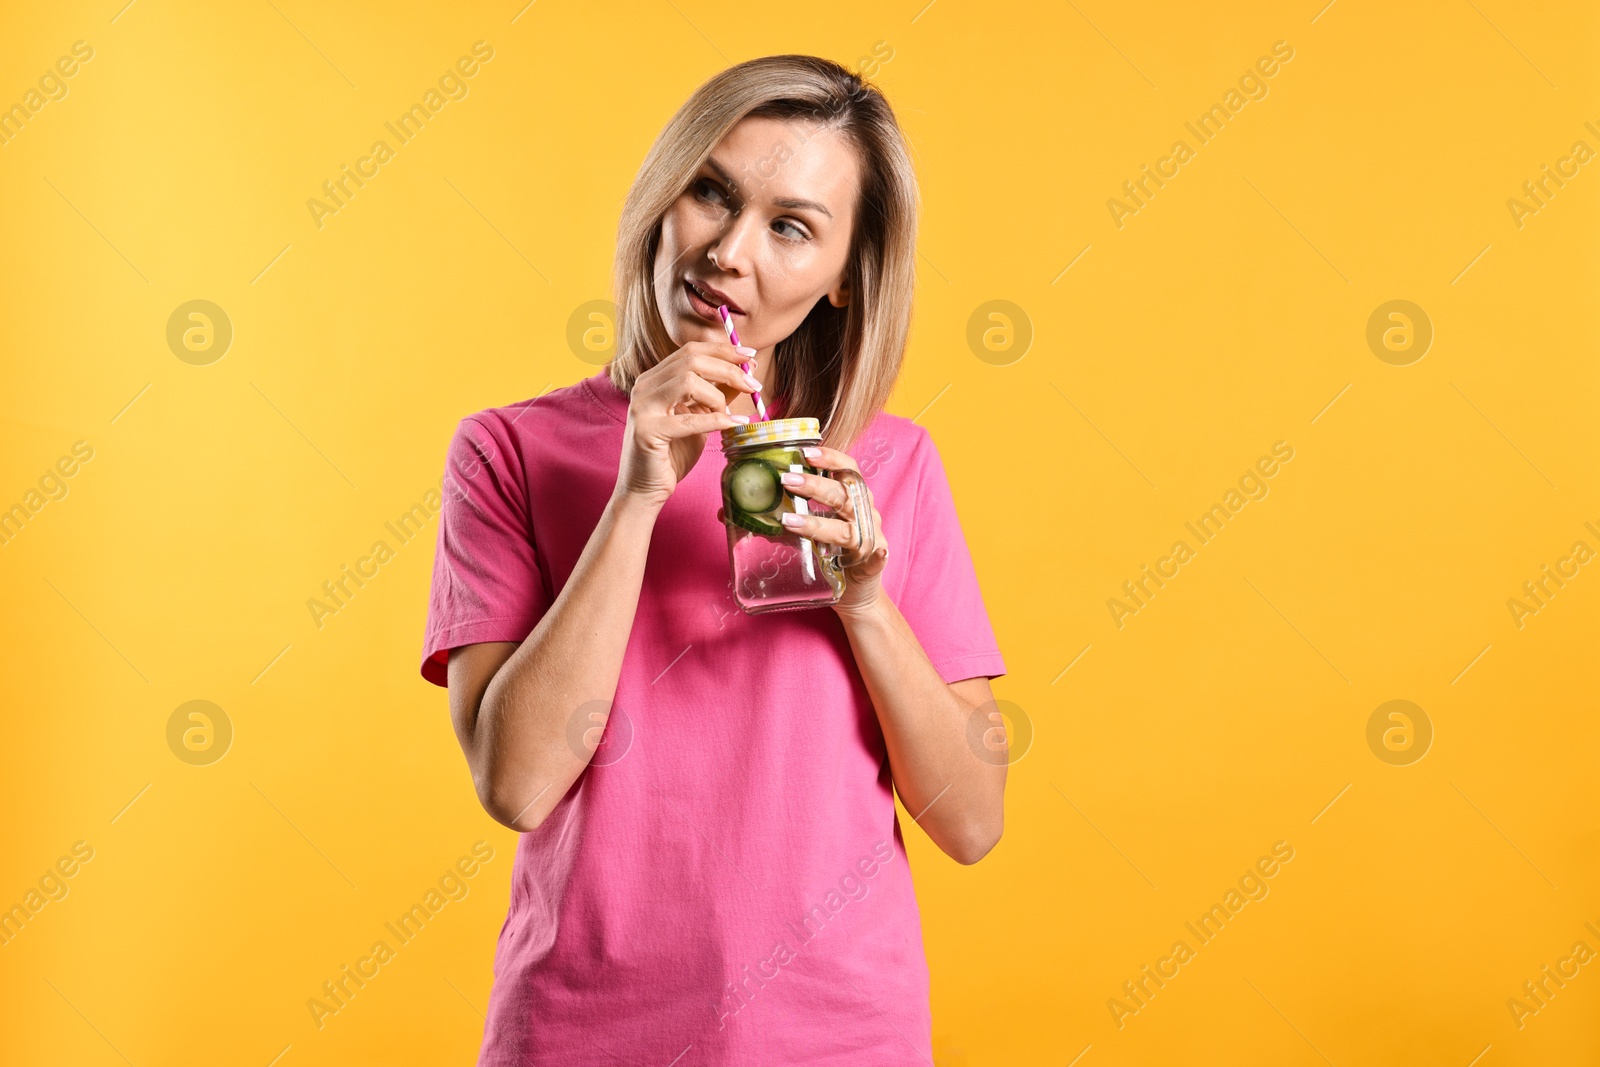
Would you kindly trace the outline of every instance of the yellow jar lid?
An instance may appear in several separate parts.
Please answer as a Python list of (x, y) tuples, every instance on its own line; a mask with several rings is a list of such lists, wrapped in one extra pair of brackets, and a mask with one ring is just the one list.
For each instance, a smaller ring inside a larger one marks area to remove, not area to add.
[(721, 430), (722, 446), (724, 451), (744, 446), (802, 439), (820, 440), (820, 425), (818, 419), (810, 417), (757, 421)]

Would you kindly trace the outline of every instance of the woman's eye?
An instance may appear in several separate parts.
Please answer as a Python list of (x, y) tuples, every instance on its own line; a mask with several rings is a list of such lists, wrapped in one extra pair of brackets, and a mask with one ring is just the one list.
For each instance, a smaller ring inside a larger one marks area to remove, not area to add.
[[(696, 199), (713, 204), (728, 206), (727, 197), (720, 185), (708, 178), (698, 178), (692, 185), (691, 189)], [(778, 219), (772, 225), (787, 239), (792, 241), (809, 240), (812, 235), (801, 224), (789, 219)], [(735, 209), (734, 214), (740, 213)]]
[(703, 194), (707, 191), (719, 198), (722, 196), (721, 189), (708, 179), (702, 178), (695, 183), (694, 187), (697, 198), (709, 201), (710, 197)]

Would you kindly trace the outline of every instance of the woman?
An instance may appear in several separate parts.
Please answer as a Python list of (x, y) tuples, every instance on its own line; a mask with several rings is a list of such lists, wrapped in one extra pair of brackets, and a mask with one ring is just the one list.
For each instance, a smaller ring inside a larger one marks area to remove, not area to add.
[[(668, 124), (644, 162), (622, 211), (615, 279), (619, 308), (617, 355), (605, 371), (564, 389), (464, 418), (450, 445), (422, 675), (447, 688), (454, 723), (484, 809), (520, 834), (479, 1064), (901, 1064), (931, 1060), (928, 977), (914, 892), (893, 800), (895, 792), (937, 846), (961, 863), (977, 862), (1001, 836), (1005, 757), (996, 758), (989, 679), (1004, 672), (937, 449), (920, 426), (883, 412), (903, 356), (913, 288), (916, 187), (899, 129), (883, 96), (837, 64), (809, 56), (773, 56), (734, 66), (703, 85)], [(720, 504), (721, 456), (706, 437), (750, 419), (758, 386), (773, 417), (817, 416), (825, 430), (813, 467), (868, 477), (872, 535), (855, 543), (855, 516), (839, 480), (804, 474), (789, 489), (834, 511), (806, 516), (799, 535), (841, 547), (848, 586), (833, 608), (749, 616), (734, 605)], [(714, 305), (726, 303), (749, 350), (728, 345)]]

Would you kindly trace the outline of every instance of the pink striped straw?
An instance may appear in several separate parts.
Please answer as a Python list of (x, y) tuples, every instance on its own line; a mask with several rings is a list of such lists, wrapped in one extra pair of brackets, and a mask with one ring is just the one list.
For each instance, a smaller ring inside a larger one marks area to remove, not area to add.
[[(730, 343), (737, 347), (742, 347), (734, 327), (727, 305), (720, 305), (718, 309), (718, 313), (724, 324)], [(753, 393), (753, 398), (760, 421), (768, 421), (768, 416), (759, 390)], [(752, 372), (752, 362), (747, 360), (741, 367), (748, 374)]]

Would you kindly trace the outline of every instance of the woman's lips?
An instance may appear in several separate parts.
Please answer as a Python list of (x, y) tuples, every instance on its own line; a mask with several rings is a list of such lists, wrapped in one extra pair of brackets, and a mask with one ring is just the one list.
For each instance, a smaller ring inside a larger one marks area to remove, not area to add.
[(720, 325), (721, 319), (717, 312), (717, 306), (709, 303), (700, 296), (689, 282), (685, 281), (683, 286), (691, 308), (696, 314), (710, 322)]

